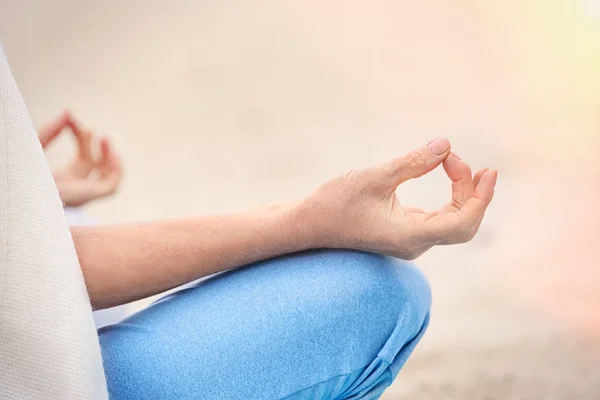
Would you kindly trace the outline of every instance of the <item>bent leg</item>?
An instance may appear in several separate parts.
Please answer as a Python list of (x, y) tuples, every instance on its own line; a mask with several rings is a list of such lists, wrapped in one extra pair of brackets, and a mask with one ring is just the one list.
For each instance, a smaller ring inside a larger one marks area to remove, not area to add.
[(111, 399), (298, 399), (376, 399), (394, 379), (425, 330), (428, 322), (430, 299), (429, 287), (423, 275), (410, 263), (368, 253), (325, 250), (295, 254), (258, 263), (212, 277), (192, 287), (170, 295), (119, 324), (99, 330), (106, 375)]

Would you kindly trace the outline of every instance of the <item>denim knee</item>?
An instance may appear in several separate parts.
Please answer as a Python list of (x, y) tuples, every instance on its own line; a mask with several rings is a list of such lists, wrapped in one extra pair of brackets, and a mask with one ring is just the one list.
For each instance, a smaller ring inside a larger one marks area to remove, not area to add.
[(334, 294), (338, 291), (347, 293), (336, 293), (350, 300), (359, 296), (363, 306), (367, 303), (371, 305), (370, 309), (375, 309), (385, 305), (383, 312), (389, 312), (389, 319), (397, 316), (410, 317), (410, 321), (419, 325), (424, 321), (431, 307), (431, 289), (428, 281), (422, 272), (414, 263), (380, 255), (364, 252), (343, 250), (335, 251), (328, 250), (322, 253), (315, 252), (309, 256), (314, 257), (317, 264), (319, 279), (329, 281), (329, 291)]
[[(320, 260), (321, 270), (324, 276), (320, 279), (330, 280), (329, 292), (334, 298), (330, 312), (335, 314), (351, 311), (353, 316), (339, 316), (359, 325), (361, 319), (374, 324), (369, 327), (371, 335), (380, 335), (382, 340), (386, 338), (386, 344), (378, 354), (391, 363), (399, 350), (392, 342), (407, 342), (418, 335), (428, 322), (431, 303), (431, 289), (426, 277), (414, 263), (375, 254), (345, 250), (343, 251), (328, 251), (324, 254), (316, 255)], [(344, 307), (340, 302), (351, 304), (349, 308)]]
[(387, 259), (392, 265), (391, 270), (385, 270), (384, 275), (389, 273), (391, 297), (387, 300), (396, 307), (392, 314), (397, 318), (396, 326), (387, 339), (386, 343), (378, 353), (378, 358), (386, 362), (390, 373), (390, 383), (394, 380), (424, 334), (429, 324), (432, 294), (429, 283), (420, 269), (413, 263), (395, 259)]
[[(304, 268), (300, 274), (312, 274), (325, 295), (303, 297), (304, 307), (319, 304), (313, 311), (321, 317), (304, 321), (312, 326), (293, 327), (298, 332), (305, 332), (302, 336), (303, 341), (318, 340), (322, 354), (319, 361), (313, 360), (313, 372), (319, 372), (323, 379), (289, 399), (315, 398), (314, 392), (336, 385), (333, 398), (375, 398), (391, 384), (423, 335), (428, 325), (431, 302), (431, 291), (427, 279), (413, 263), (374, 254), (347, 250), (334, 251), (328, 250), (321, 252), (312, 252), (303, 256), (295, 256), (296, 265)], [(327, 380), (326, 377), (339, 377), (344, 383)]]

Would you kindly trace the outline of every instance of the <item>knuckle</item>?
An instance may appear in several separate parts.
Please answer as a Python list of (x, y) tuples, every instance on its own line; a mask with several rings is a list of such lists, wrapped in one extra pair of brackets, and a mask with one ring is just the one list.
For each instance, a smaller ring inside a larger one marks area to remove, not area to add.
[(412, 151), (405, 156), (403, 160), (404, 167), (407, 168), (417, 169), (426, 165), (427, 161), (425, 157), (417, 151)]

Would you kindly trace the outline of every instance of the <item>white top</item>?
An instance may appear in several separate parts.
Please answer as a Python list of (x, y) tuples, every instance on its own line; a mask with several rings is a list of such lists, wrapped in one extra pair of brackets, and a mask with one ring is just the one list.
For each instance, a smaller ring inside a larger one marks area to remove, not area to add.
[(98, 341), (86, 288), (58, 194), (35, 131), (8, 65), (3, 51), (0, 47), (0, 399), (49, 399), (64, 400), (99, 399), (104, 400), (108, 398)]

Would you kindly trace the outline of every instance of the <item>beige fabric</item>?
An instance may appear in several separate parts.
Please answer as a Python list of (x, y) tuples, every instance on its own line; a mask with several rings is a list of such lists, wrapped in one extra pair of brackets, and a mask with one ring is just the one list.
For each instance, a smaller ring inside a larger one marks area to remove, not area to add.
[(25, 105), (10, 71), (5, 55), (0, 47), (0, 399), (78, 399), (108, 399), (99, 347), (88, 296), (57, 191)]

